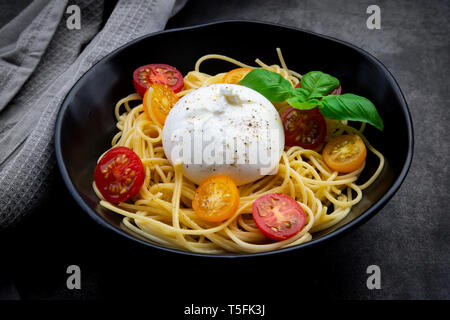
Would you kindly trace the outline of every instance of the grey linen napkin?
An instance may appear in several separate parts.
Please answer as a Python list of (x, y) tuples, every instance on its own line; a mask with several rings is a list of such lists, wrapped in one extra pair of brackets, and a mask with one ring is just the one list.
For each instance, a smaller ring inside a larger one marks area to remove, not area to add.
[(66, 12), (69, 0), (36, 0), (12, 21), (0, 30), (0, 227), (5, 227), (15, 223), (38, 206), (48, 194), (55, 166), (55, 161), (53, 140), (56, 117), (62, 100), (77, 80), (97, 61), (116, 48), (137, 37), (163, 29), (168, 19), (183, 6), (186, 0), (119, 0), (108, 20), (102, 29), (103, 1), (95, 0), (71, 0), (69, 5), (77, 5), (81, 10), (81, 28), (70, 30), (67, 26), (67, 18), (71, 15)]

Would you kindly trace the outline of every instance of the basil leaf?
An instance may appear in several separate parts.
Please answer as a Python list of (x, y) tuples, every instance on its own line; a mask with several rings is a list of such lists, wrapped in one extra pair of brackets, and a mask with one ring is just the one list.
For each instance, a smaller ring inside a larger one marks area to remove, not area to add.
[(305, 74), (301, 79), (301, 87), (309, 92), (308, 99), (316, 98), (320, 98), (331, 92), (332, 90), (336, 89), (339, 85), (339, 80), (331, 75), (324, 73), (320, 71), (312, 71)]
[(311, 99), (306, 101), (302, 96), (297, 95), (295, 96), (290, 98), (286, 100), (292, 107), (303, 110), (312, 109), (316, 107), (320, 104), (320, 101), (316, 99)]
[(303, 88), (294, 88), (293, 91), (296, 98), (297, 96), (297, 99), (302, 99), (302, 101), (307, 101), (308, 99), (309, 93), (310, 92)]
[(320, 110), (322, 115), (330, 119), (339, 120), (349, 120), (366, 122), (374, 126), (381, 131), (385, 128), (383, 122), (375, 107), (371, 101), (363, 97), (353, 94), (348, 93), (341, 95), (329, 95), (324, 97), (320, 102)]
[(269, 100), (273, 102), (281, 102), (294, 95), (293, 88), (290, 82), (278, 74), (264, 69), (255, 69), (246, 75), (239, 83), (256, 91), (260, 93), (264, 96)]

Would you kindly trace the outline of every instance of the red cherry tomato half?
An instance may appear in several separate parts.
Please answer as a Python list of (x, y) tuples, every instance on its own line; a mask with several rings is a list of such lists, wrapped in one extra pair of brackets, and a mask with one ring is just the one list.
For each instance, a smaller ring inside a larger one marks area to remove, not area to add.
[(298, 233), (304, 226), (306, 219), (306, 215), (299, 203), (289, 196), (284, 194), (276, 193), (264, 195), (255, 200), (252, 206), (252, 212), (253, 218), (257, 226), (262, 233), (269, 238), (278, 241), (287, 239)]
[(327, 129), (325, 119), (318, 109), (318, 108), (307, 110), (301, 110), (290, 107), (282, 112), (281, 117), (285, 134), (285, 144), (288, 146), (300, 146), (306, 149), (315, 149), (320, 146), (326, 137)]
[(127, 201), (138, 193), (144, 181), (145, 175), (144, 169), (141, 161), (138, 155), (129, 148), (120, 146), (112, 148), (102, 156), (96, 167), (94, 174), (95, 183), (99, 191), (106, 200), (112, 203), (117, 203)]
[(171, 89), (176, 93), (180, 91), (183, 87), (183, 78), (180, 72), (175, 68), (169, 65), (165, 64), (149, 64), (140, 67), (135, 70), (133, 74), (133, 83), (137, 93), (142, 97), (147, 89), (153, 84), (159, 83), (167, 86)]

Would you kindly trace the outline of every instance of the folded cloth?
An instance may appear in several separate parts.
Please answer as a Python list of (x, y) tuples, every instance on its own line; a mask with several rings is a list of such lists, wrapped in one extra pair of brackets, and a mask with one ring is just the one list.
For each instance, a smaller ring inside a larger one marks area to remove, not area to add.
[(61, 102), (72, 86), (94, 63), (113, 50), (137, 37), (163, 29), (167, 21), (176, 11), (180, 10), (187, 0), (119, 0), (103, 28), (104, 4), (103, 0), (71, 0), (69, 4), (79, 6), (81, 19), (80, 29), (69, 29), (67, 20), (74, 12), (68, 8), (68, 0), (36, 0), (12, 21), (0, 30), (0, 228), (14, 224), (31, 212), (45, 199), (50, 187), (55, 167), (55, 162), (53, 138), (56, 118)]

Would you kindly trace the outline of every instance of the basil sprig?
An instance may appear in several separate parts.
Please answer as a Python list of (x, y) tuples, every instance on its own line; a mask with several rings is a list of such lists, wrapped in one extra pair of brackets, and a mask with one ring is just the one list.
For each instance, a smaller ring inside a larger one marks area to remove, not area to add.
[(349, 120), (367, 122), (382, 131), (384, 128), (383, 122), (372, 102), (366, 98), (350, 93), (339, 95), (326, 95), (339, 86), (339, 79), (320, 71), (310, 71), (301, 78), (301, 88), (293, 88), (291, 83), (278, 74), (264, 69), (255, 69), (246, 75), (239, 83), (261, 93), (269, 100), (273, 102), (280, 102), (285, 101), (294, 108), (305, 110), (318, 107), (322, 115), (330, 119), (339, 120)]

